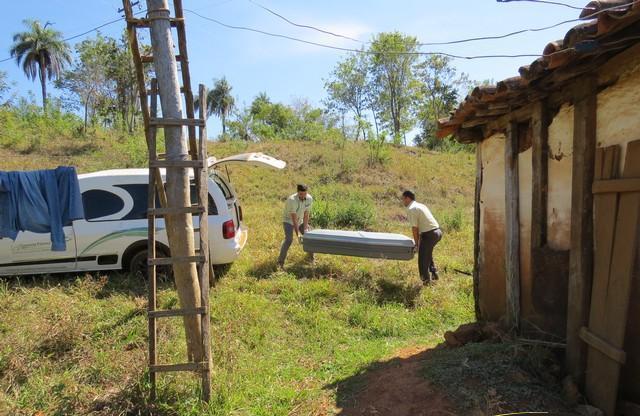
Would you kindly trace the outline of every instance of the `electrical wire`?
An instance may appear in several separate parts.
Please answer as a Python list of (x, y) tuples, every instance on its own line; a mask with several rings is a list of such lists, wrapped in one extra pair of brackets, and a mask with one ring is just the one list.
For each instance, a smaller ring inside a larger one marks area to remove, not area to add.
[(276, 12), (269, 8), (265, 6), (260, 4), (253, 0), (248, 0), (249, 2), (273, 15), (290, 24), (297, 27), (309, 29), (325, 34), (331, 35), (332, 36), (349, 40), (362, 44), (368, 43), (355, 38), (333, 32), (310, 25), (303, 24), (297, 23)]
[(281, 38), (297, 42), (334, 50), (364, 54), (375, 55), (383, 54), (394, 55), (434, 55), (445, 56), (458, 59), (465, 59), (469, 60), (474, 59), (503, 58), (541, 57), (539, 54), (515, 54), (511, 55), (505, 54), (481, 55), (467, 56), (452, 54), (444, 52), (427, 52), (423, 51), (409, 52), (378, 52), (337, 46), (306, 40), (282, 34), (269, 32), (259, 29), (243, 26), (231, 25), (210, 17), (208, 17), (189, 9), (184, 9), (184, 11), (195, 15), (205, 20), (207, 20), (229, 29), (248, 31), (257, 33), (272, 37)]
[[(419, 46), (439, 46), (457, 44), (477, 41), (502, 39), (529, 32), (537, 32), (549, 30), (570, 23), (576, 23), (595, 18), (604, 13), (612, 11), (620, 11), (627, 7), (632, 6), (636, 3), (640, 3), (640, 0), (633, 0), (631, 2), (615, 6), (611, 6), (589, 14), (582, 18), (572, 19), (559, 22), (551, 25), (538, 28), (532, 28), (520, 30), (501, 35), (487, 36), (463, 39), (451, 41), (420, 43)], [(543, 2), (543, 0), (497, 0), (500, 2), (521, 1)], [(584, 10), (586, 8), (580, 8), (580, 10)], [(594, 10), (592, 7), (588, 10)], [(548, 2), (544, 1), (545, 5)]]
[[(500, 35), (495, 35), (467, 38), (452, 41), (432, 42), (420, 42), (417, 46), (442, 46), (488, 40), (497, 40), (506, 38), (529, 32), (539, 32), (549, 30), (567, 24), (580, 22), (588, 19), (592, 19), (603, 13), (616, 10), (618, 11), (639, 2), (640, 0), (634, 0), (628, 3), (609, 7), (597, 11), (592, 7), (587, 8), (574, 6), (565, 3), (545, 0), (497, 0), (498, 2), (503, 3), (519, 1), (546, 4), (565, 6), (577, 10), (594, 10), (594, 12), (582, 18), (565, 20), (551, 25), (535, 28), (529, 28), (515, 31)], [(366, 42), (344, 35), (319, 28), (315, 26), (297, 23), (277, 12), (258, 3), (254, 0), (247, 0), (251, 3), (290, 24), (294, 26), (313, 30), (336, 37), (347, 39), (362, 44), (370, 44), (370, 42)]]
[[(545, 4), (561, 6), (569, 8), (575, 10), (579, 10), (581, 11), (588, 8), (582, 7), (575, 6), (565, 3), (553, 1), (543, 0), (495, 0), (500, 3), (517, 2), (528, 2), (532, 3)], [(593, 8), (589, 8), (587, 9), (590, 10), (596, 10)]]

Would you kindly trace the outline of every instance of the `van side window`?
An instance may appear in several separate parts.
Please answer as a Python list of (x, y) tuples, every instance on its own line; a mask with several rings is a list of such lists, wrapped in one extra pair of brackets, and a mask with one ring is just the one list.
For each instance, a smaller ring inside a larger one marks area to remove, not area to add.
[[(148, 197), (148, 184), (127, 184), (125, 185), (116, 185), (119, 187), (127, 191), (133, 199), (134, 205), (130, 212), (122, 219), (124, 220), (147, 219)], [(208, 209), (209, 215), (217, 215), (217, 208), (210, 195), (209, 196), (209, 205)], [(195, 185), (191, 184), (191, 204), (197, 204), (197, 197)], [(156, 195), (156, 207), (160, 207), (159, 197)]]
[[(126, 184), (124, 185), (116, 185), (116, 187), (122, 188), (130, 194), (133, 200), (133, 209), (121, 219), (126, 220), (147, 219), (148, 197), (148, 184)], [(158, 196), (156, 196), (156, 207), (160, 207), (160, 204)]]
[(103, 217), (115, 214), (122, 210), (124, 207), (124, 201), (117, 195), (104, 190), (94, 189), (92, 190), (88, 190), (82, 193), (82, 198), (85, 214), (85, 220), (90, 221)]

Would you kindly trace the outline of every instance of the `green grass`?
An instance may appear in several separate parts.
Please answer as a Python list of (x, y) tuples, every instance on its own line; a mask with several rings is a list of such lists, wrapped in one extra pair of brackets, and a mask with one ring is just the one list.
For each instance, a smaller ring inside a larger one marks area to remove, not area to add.
[[(38, 411), (48, 415), (86, 414), (103, 415), (140, 414), (169, 415), (290, 415), (332, 414), (337, 399), (335, 384), (392, 355), (400, 347), (437, 344), (445, 331), (474, 319), (471, 278), (453, 272), (472, 269), (472, 206), (474, 162), (470, 154), (435, 153), (413, 148), (390, 149), (388, 164), (374, 168), (367, 167), (368, 150), (364, 144), (347, 144), (343, 153), (338, 146), (328, 143), (277, 142), (256, 144), (234, 143), (211, 144), (210, 154), (220, 157), (244, 151), (264, 151), (290, 163), (285, 171), (234, 167), (229, 171), (242, 203), (250, 234), (248, 246), (226, 276), (212, 290), (213, 401), (207, 406), (198, 401), (198, 379), (188, 374), (160, 377), (159, 402), (149, 404), (146, 365), (145, 283), (123, 275), (53, 276), (3, 279), (0, 284), (0, 414), (32, 415)], [(315, 265), (304, 263), (304, 254), (297, 242), (291, 249), (286, 272), (276, 272), (275, 261), (282, 236), (280, 220), (284, 198), (294, 192), (296, 182), (307, 182), (318, 206), (329, 204), (335, 211), (327, 224), (409, 234), (399, 196), (403, 188), (412, 188), (443, 222), (445, 235), (435, 254), (443, 273), (438, 284), (423, 289), (418, 280), (416, 262), (383, 261), (319, 255)], [(9, 146), (0, 147), (0, 156), (11, 169), (33, 169), (74, 163), (82, 172), (105, 168), (144, 165), (143, 140), (100, 133), (94, 138), (63, 137), (44, 141), (28, 154)], [(160, 329), (161, 359), (165, 362), (182, 362), (185, 358), (184, 334), (179, 320), (163, 320)], [(170, 284), (158, 291), (161, 306), (175, 305), (178, 297)], [(346, 210), (342, 206), (364, 206), (364, 211)], [(354, 223), (364, 214), (367, 222)]]

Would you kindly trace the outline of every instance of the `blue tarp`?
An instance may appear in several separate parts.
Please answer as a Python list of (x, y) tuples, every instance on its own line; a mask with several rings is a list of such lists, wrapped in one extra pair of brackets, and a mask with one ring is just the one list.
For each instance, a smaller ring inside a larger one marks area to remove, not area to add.
[(53, 170), (46, 170), (23, 172), (16, 171), (6, 172), (0, 171), (0, 237), (7, 237), (15, 240), (19, 231), (29, 231), (39, 233), (51, 233), (52, 251), (66, 251), (66, 245), (63, 227), (71, 224), (73, 220), (84, 218), (84, 211), (76, 172), (74, 167), (59, 167)]

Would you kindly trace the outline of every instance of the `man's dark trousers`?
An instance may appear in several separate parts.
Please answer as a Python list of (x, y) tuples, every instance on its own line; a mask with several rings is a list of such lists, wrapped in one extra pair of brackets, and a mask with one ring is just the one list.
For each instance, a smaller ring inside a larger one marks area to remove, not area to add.
[(437, 270), (433, 260), (433, 252), (434, 248), (442, 238), (442, 232), (439, 228), (430, 231), (421, 233), (420, 236), (420, 241), (418, 253), (418, 258), (419, 272), (421, 279), (425, 282), (431, 281), (430, 272), (434, 274), (434, 278)]

